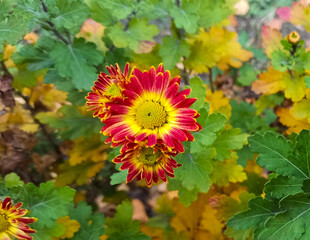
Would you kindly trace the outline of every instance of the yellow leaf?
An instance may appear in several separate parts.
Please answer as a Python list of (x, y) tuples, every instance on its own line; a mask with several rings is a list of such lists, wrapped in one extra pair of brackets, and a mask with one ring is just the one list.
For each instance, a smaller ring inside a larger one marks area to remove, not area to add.
[(248, 207), (248, 201), (256, 196), (254, 195), (256, 194), (251, 194), (245, 191), (238, 191), (236, 197), (232, 196), (228, 196), (223, 194), (219, 195), (212, 196), (210, 199), (210, 206), (214, 209), (216, 210), (216, 215), (217, 219), (221, 221), (225, 221), (225, 222), (236, 213), (242, 211), (246, 210)]
[(296, 3), (292, 5), (290, 21), (292, 23), (295, 25), (304, 25), (306, 30), (309, 31), (310, 31), (310, 5), (304, 5), (301, 3)]
[(257, 173), (255, 174), (261, 175), (263, 172), (263, 168), (261, 167), (257, 164), (255, 159), (253, 160), (249, 160), (248, 159), (247, 164), (245, 168), (245, 171), (248, 173)]
[(73, 234), (78, 231), (80, 227), (80, 223), (79, 222), (75, 220), (71, 220), (69, 216), (64, 216), (66, 217), (61, 217), (57, 219), (57, 223), (59, 224), (63, 224), (66, 228), (66, 230), (64, 234), (59, 237), (59, 239), (66, 239), (71, 238), (75, 235)]
[(100, 51), (105, 52), (107, 51), (107, 47), (106, 47), (104, 42), (102, 39), (104, 35), (104, 31), (105, 27), (101, 24), (97, 22), (92, 19), (88, 18), (84, 23), (81, 28), (79, 33), (75, 36), (80, 37), (82, 37), (86, 39), (88, 41), (95, 43), (97, 47)]
[(209, 112), (210, 114), (219, 112), (225, 115), (227, 119), (229, 119), (231, 115), (231, 106), (229, 102), (229, 99), (224, 96), (222, 91), (216, 91), (212, 93), (213, 92), (209, 89), (208, 88), (206, 95), (205, 101), (210, 103), (210, 108)]
[(260, 94), (262, 93), (266, 95), (270, 95), (282, 90), (281, 86), (280, 85), (280, 81), (282, 77), (283, 73), (279, 71), (276, 71), (274, 68), (270, 67), (269, 67), (267, 72), (262, 73), (259, 77), (259, 80), (254, 81), (252, 84), (252, 89), (256, 94)]
[(38, 34), (34, 33), (36, 32), (33, 32), (29, 33), (24, 36), (24, 40), (28, 41), (28, 43), (33, 44), (35, 44), (39, 38)]
[(100, 135), (96, 135), (91, 139), (82, 138), (78, 138), (74, 141), (74, 145), (73, 150), (69, 151), (69, 162), (71, 166), (74, 166), (79, 164), (84, 161), (89, 161), (96, 162), (105, 161), (107, 158), (107, 150), (109, 147), (109, 145), (105, 144), (100, 141)]
[(276, 93), (280, 91), (284, 91), (285, 97), (291, 99), (295, 102), (299, 101), (305, 96), (306, 92), (306, 86), (303, 77), (296, 74), (295, 75), (293, 80), (291, 76), (288, 72), (282, 72), (278, 71), (271, 67), (269, 67), (267, 72), (260, 74), (259, 79), (252, 83), (252, 90), (257, 94), (262, 93), (266, 95), (270, 95)]
[(226, 29), (218, 27), (212, 27), (208, 33), (202, 28), (199, 35), (193, 35), (189, 37), (188, 42), (191, 46), (191, 55), (184, 61), (184, 65), (189, 69), (193, 69), (195, 71), (199, 73), (208, 72), (209, 68), (213, 68), (217, 65), (222, 70), (227, 70), (231, 66), (237, 68), (242, 67), (242, 61), (247, 61), (254, 56), (252, 53), (242, 48), (238, 41), (238, 36), (235, 32), (231, 32)]
[(30, 97), (29, 101), (30, 105), (34, 107), (36, 103), (40, 103), (47, 107), (50, 111), (57, 111), (57, 110), (61, 105), (62, 104), (66, 103), (67, 93), (62, 91), (57, 90), (53, 84), (44, 84), (43, 81), (43, 77), (41, 76), (37, 77), (38, 81), (38, 83), (35, 87), (31, 88), (24, 88), (23, 90), (23, 94), (27, 95)]
[(292, 115), (298, 120), (302, 120), (306, 119), (310, 124), (310, 99), (304, 99), (299, 102), (295, 103), (294, 104), (291, 110)]
[(110, 237), (109, 236), (105, 234), (101, 236), (100, 235), (100, 240), (106, 240)]
[(301, 120), (297, 120), (292, 114), (290, 110), (285, 108), (278, 108), (275, 113), (279, 118), (280, 123), (288, 127), (288, 129), (284, 132), (289, 135), (290, 134), (293, 132), (298, 133), (302, 130), (305, 129), (310, 129), (310, 123), (305, 119)]
[(39, 126), (35, 123), (34, 119), (31, 115), (30, 111), (23, 108), (22, 105), (17, 102), (16, 101), (16, 105), (12, 111), (0, 116), (0, 131), (4, 131), (8, 128), (18, 128), (24, 131), (29, 133), (33, 133), (37, 132)]
[(151, 237), (152, 240), (162, 240), (163, 238), (164, 232), (163, 228), (157, 227), (153, 227), (145, 225), (142, 225), (140, 231)]
[(282, 43), (281, 45), (282, 35), (278, 29), (273, 29), (268, 26), (263, 26), (262, 29), (262, 36), (263, 46), (268, 57), (271, 58), (272, 53), (277, 50), (282, 50), (283, 48)]
[(242, 166), (237, 164), (237, 161), (234, 159), (226, 159), (228, 160), (221, 161), (217, 161), (213, 162), (213, 168), (216, 169), (220, 169), (219, 171), (215, 171), (211, 174), (210, 178), (213, 183), (219, 186), (228, 186), (230, 182), (231, 183), (242, 182), (247, 179), (247, 177)]
[(3, 51), (4, 55), (3, 57), (5, 66), (9, 69), (10, 68), (15, 67), (15, 65), (12, 59), (11, 60), (12, 53), (16, 51), (16, 47), (11, 45), (5, 45)]
[(59, 166), (60, 172), (57, 177), (56, 180), (55, 184), (57, 187), (62, 186), (69, 185), (75, 182), (79, 185), (83, 185), (83, 184), (87, 183), (88, 180), (96, 175), (104, 166), (104, 162), (98, 162), (96, 163), (88, 161), (85, 161), (80, 164), (75, 166), (71, 166), (68, 161), (64, 163)]
[(182, 204), (178, 202), (178, 199), (174, 199), (173, 204), (173, 210), (176, 216), (171, 219), (171, 225), (178, 233), (183, 232), (187, 232), (189, 239), (208, 239), (208, 230), (200, 226), (205, 207), (208, 202), (208, 198), (206, 194), (200, 194), (197, 200), (188, 207), (186, 207)]

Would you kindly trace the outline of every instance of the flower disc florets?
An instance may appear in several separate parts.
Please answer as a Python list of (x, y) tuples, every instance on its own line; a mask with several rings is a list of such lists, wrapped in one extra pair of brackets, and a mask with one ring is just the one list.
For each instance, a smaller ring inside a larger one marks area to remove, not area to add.
[(11, 198), (7, 197), (2, 202), (0, 199), (0, 240), (12, 240), (11, 236), (19, 240), (30, 240), (34, 239), (27, 233), (35, 233), (36, 231), (30, 228), (27, 224), (35, 222), (37, 218), (23, 217), (28, 211), (25, 209), (20, 209), (23, 203), (18, 203), (12, 206)]

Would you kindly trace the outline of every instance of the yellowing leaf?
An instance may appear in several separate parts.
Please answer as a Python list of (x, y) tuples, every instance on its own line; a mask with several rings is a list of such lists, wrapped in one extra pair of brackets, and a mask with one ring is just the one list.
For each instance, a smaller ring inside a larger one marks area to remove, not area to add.
[(268, 57), (271, 58), (272, 53), (277, 50), (283, 49), (283, 46), (281, 45), (282, 35), (278, 29), (273, 29), (267, 26), (263, 26), (262, 29), (262, 36), (263, 46)]
[(263, 172), (263, 168), (258, 165), (255, 160), (255, 159), (253, 160), (249, 160), (248, 159), (247, 164), (245, 168), (245, 171), (248, 173), (255, 173), (259, 175), (261, 175)]
[(109, 145), (105, 144), (100, 141), (100, 139), (99, 135), (94, 135), (93, 139), (78, 138), (74, 141), (74, 145), (73, 149), (69, 152), (69, 162), (71, 166), (74, 166), (79, 164), (84, 161), (101, 162), (107, 159), (107, 150), (109, 147)]
[(8, 128), (18, 128), (24, 131), (29, 133), (33, 133), (37, 131), (38, 129), (38, 124), (34, 123), (34, 119), (31, 115), (30, 111), (23, 108), (22, 105), (17, 102), (16, 101), (16, 105), (12, 111), (0, 116), (0, 131), (4, 131)]
[(24, 36), (24, 40), (28, 41), (30, 44), (35, 44), (39, 38), (38, 34), (34, 32), (30, 32), (32, 33), (29, 33)]
[(68, 161), (64, 163), (59, 166), (60, 172), (57, 177), (56, 180), (55, 185), (59, 187), (59, 186), (63, 186), (73, 184), (71, 183), (75, 182), (79, 185), (83, 185), (83, 184), (87, 183), (88, 180), (96, 175), (104, 166), (104, 162), (98, 162), (96, 163), (88, 161), (85, 161), (78, 165), (74, 166), (71, 166)]
[(178, 233), (183, 232), (187, 232), (189, 239), (195, 239), (199, 240), (208, 239), (208, 229), (200, 227), (201, 222), (205, 207), (208, 202), (207, 194), (200, 194), (197, 200), (188, 207), (186, 207), (182, 204), (176, 199), (174, 199), (173, 206), (173, 210), (176, 216), (171, 219), (171, 225)]
[(86, 39), (88, 41), (95, 43), (98, 49), (99, 50), (104, 52), (107, 51), (107, 47), (106, 47), (104, 42), (103, 42), (102, 38), (104, 35), (104, 31), (105, 27), (101, 24), (97, 22), (92, 19), (88, 18), (84, 23), (81, 28), (79, 33), (75, 36), (80, 37), (82, 37)]
[(212, 27), (208, 33), (201, 28), (200, 34), (191, 36), (188, 41), (191, 47), (191, 54), (184, 62), (184, 64), (187, 68), (192, 69), (199, 73), (208, 72), (209, 68), (213, 68), (217, 65), (222, 70), (227, 70), (231, 66), (237, 68), (242, 67), (242, 61), (248, 61), (253, 55), (250, 51), (244, 50), (238, 41), (238, 36), (235, 32), (231, 32), (225, 29), (218, 27)]
[(268, 95), (276, 93), (283, 90), (286, 98), (290, 98), (295, 102), (299, 101), (305, 96), (306, 92), (306, 86), (303, 77), (296, 74), (292, 80), (291, 75), (287, 72), (282, 72), (278, 71), (271, 67), (269, 67), (267, 72), (260, 74), (259, 79), (252, 83), (252, 90), (257, 94), (264, 93), (262, 94)]
[(279, 118), (280, 123), (288, 127), (288, 129), (284, 132), (289, 135), (290, 134), (293, 132), (298, 133), (302, 131), (300, 130), (306, 129), (310, 129), (310, 123), (305, 119), (301, 120), (297, 120), (292, 114), (290, 110), (285, 108), (278, 108), (275, 113)]
[(3, 55), (3, 57), (4, 63), (6, 67), (6, 68), (10, 68), (15, 67), (15, 65), (12, 59), (11, 60), (12, 53), (16, 51), (16, 47), (11, 45), (6, 45), (3, 50), (4, 57)]
[(299, 102), (295, 103), (294, 104), (291, 110), (292, 115), (298, 120), (302, 120), (306, 119), (310, 124), (310, 99), (304, 99)]
[(241, 182), (247, 179), (247, 177), (242, 166), (237, 164), (237, 161), (233, 159), (229, 159), (221, 162), (222, 161), (217, 161), (213, 162), (213, 168), (219, 170), (213, 172), (210, 177), (212, 182), (217, 185), (220, 186), (228, 186), (232, 181), (232, 183)]
[(280, 80), (283, 74), (282, 72), (278, 71), (271, 67), (269, 67), (267, 72), (260, 74), (259, 79), (259, 80), (254, 81), (252, 84), (252, 89), (256, 94), (260, 94), (262, 93), (268, 95), (276, 93), (279, 91), (283, 90), (282, 89), (280, 85)]
[(69, 215), (64, 217), (61, 217), (57, 219), (57, 224), (63, 224), (66, 228), (66, 230), (64, 234), (59, 237), (59, 239), (66, 239), (71, 238), (75, 235), (73, 234), (78, 231), (81, 225), (80, 224), (78, 221), (70, 219)]
[(209, 89), (208, 88), (205, 100), (207, 102), (209, 102), (210, 106), (209, 114), (215, 113), (219, 112), (225, 115), (227, 119), (229, 119), (231, 115), (231, 106), (229, 102), (229, 99), (224, 96), (222, 91), (216, 91), (212, 93), (213, 92)]
[(23, 90), (23, 94), (27, 95), (30, 97), (29, 102), (32, 107), (34, 107), (36, 102), (37, 103), (41, 103), (47, 107), (50, 111), (56, 111), (61, 105), (59, 104), (63, 104), (66, 103), (67, 93), (62, 91), (57, 90), (53, 84), (44, 84), (43, 81), (43, 77), (38, 77), (38, 85), (32, 88), (24, 88)]
[(211, 205), (206, 205), (204, 211), (202, 215), (201, 226), (202, 228), (207, 230), (208, 232), (207, 238), (204, 239), (213, 239), (220, 240), (224, 239), (222, 232), (225, 225), (225, 224), (216, 217), (217, 211), (210, 206)]
[(292, 5), (291, 13), (290, 22), (296, 25), (304, 25), (306, 30), (309, 31), (310, 31), (310, 5), (304, 5), (301, 3), (296, 3)]

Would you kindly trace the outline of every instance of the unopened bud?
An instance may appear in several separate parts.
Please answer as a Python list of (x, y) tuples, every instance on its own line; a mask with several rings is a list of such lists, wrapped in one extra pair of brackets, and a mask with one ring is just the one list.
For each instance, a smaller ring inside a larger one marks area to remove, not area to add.
[(288, 41), (293, 44), (295, 45), (296, 44), (300, 41), (300, 36), (298, 32), (294, 31), (292, 31), (288, 36)]

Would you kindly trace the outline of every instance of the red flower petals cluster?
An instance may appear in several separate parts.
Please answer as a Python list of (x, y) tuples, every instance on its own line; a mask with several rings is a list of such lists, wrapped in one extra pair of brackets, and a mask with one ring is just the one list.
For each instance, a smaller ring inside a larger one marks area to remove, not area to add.
[(197, 99), (187, 97), (190, 93), (190, 88), (179, 92), (180, 82), (180, 76), (171, 78), (169, 71), (164, 71), (162, 63), (156, 69), (152, 66), (149, 71), (141, 71), (135, 67), (129, 75), (129, 67), (128, 63), (122, 73), (118, 65), (112, 66), (108, 68), (110, 75), (101, 73), (92, 90), (86, 98), (89, 109), (94, 111), (94, 117), (97, 117), (105, 124), (101, 131), (104, 135), (108, 136), (106, 143), (111, 143), (112, 147), (122, 146), (120, 155), (113, 160), (116, 163), (122, 163), (121, 170), (128, 169), (127, 183), (135, 178), (138, 180), (144, 179), (149, 187), (153, 180), (156, 184), (159, 179), (166, 182), (167, 176), (174, 177), (174, 168), (178, 167), (177, 163), (172, 157), (185, 151), (182, 142), (195, 140), (193, 136), (190, 132), (200, 131), (201, 127), (196, 120), (199, 115), (196, 110), (189, 108)]
[(13, 205), (10, 197), (6, 197), (3, 201), (3, 203), (0, 199), (0, 240), (11, 240), (12, 236), (19, 240), (30, 240), (34, 239), (27, 233), (35, 233), (36, 231), (31, 228), (27, 225), (34, 222), (38, 219), (29, 217), (22, 217), (29, 211), (25, 209), (21, 209), (22, 203), (18, 203)]

